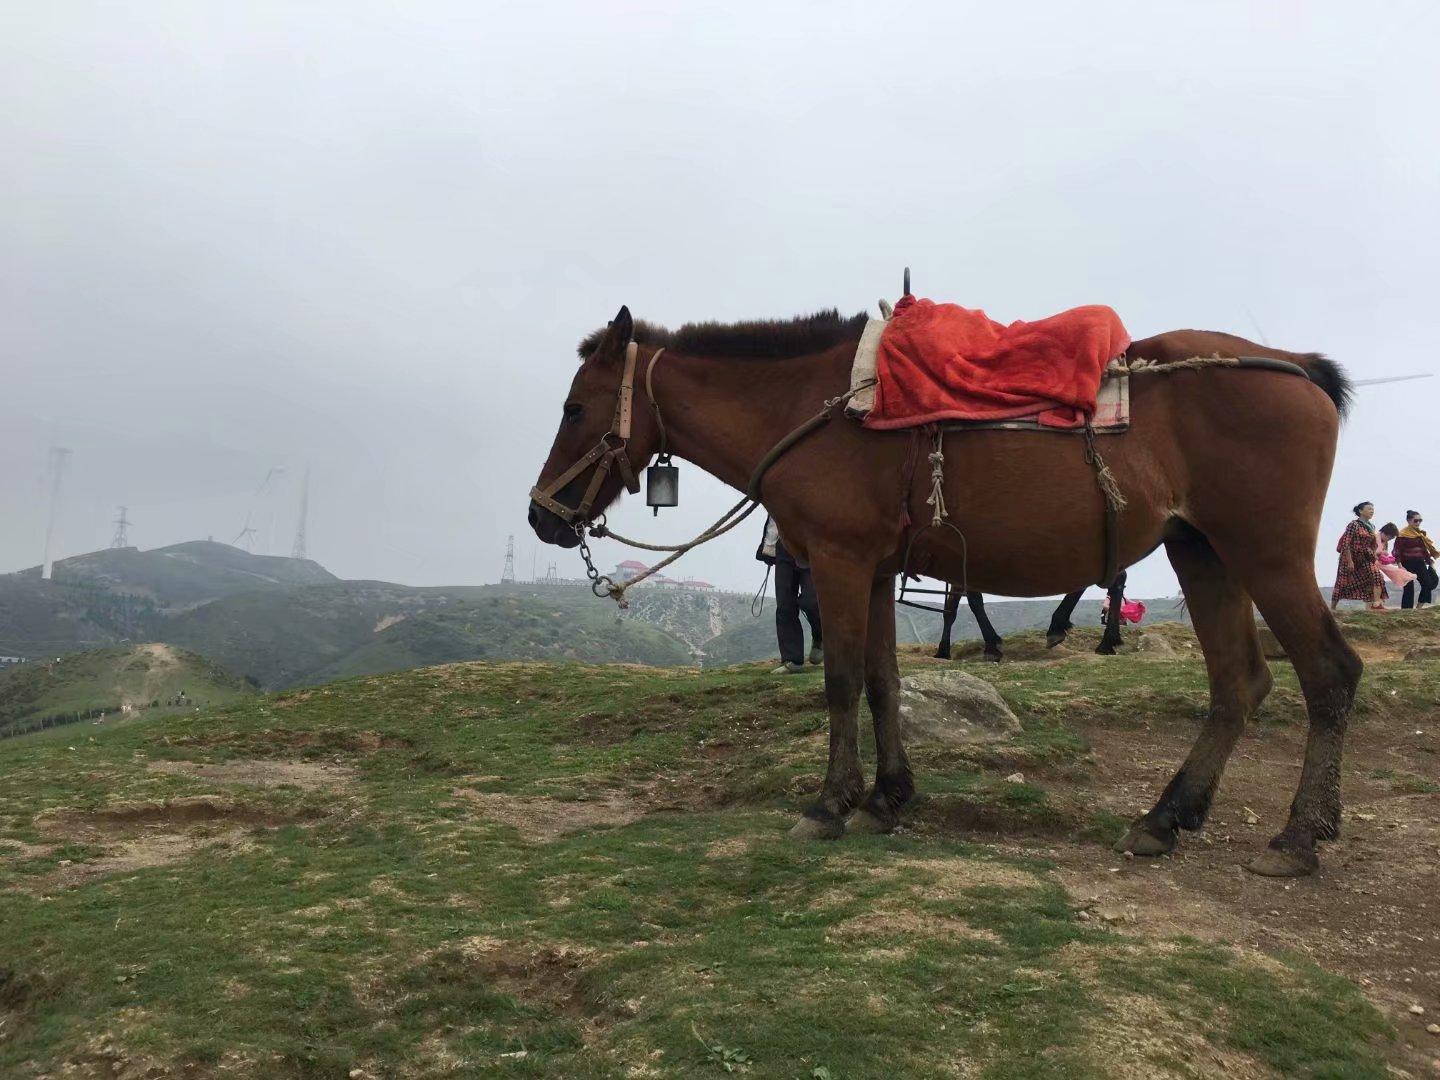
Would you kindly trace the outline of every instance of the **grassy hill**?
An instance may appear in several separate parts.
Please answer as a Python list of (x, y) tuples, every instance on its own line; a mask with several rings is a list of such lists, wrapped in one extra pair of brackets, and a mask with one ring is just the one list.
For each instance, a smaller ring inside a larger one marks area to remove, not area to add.
[[(1206, 703), (1206, 675), (1183, 626), (1148, 630), (1169, 648), (1096, 659), (1093, 629), (1056, 654), (1030, 634), (1014, 640), (1010, 665), (955, 664), (992, 682), (1020, 717), (1024, 731), (999, 745), (912, 748), (922, 799), (897, 835), (797, 846), (784, 832), (820, 781), (826, 738), (819, 676), (773, 679), (760, 667), (697, 670), (539, 663), (464, 664), (348, 681), (106, 731), (69, 746), (26, 739), (0, 742), (0, 941), (0, 1075), (344, 1077), (520, 1076), (570, 1078), (744, 1076), (844, 1080), (969, 1076), (1034, 1078), (1252, 1076), (1379, 1078), (1429, 1069), (1440, 949), (1425, 929), (1440, 831), (1440, 765), (1420, 731), (1436, 731), (1440, 661), (1398, 659), (1412, 644), (1440, 639), (1440, 618), (1346, 618), (1370, 658), (1346, 755), (1347, 824), (1318, 877), (1291, 884), (1248, 877), (1236, 868), (1283, 820), (1306, 729), (1293, 671), (1275, 663), (1277, 688), (1240, 745), (1205, 833), (1187, 835), (1177, 856), (1152, 862), (1116, 858), (1107, 844), (1184, 755)], [(916, 646), (901, 657), (904, 671), (941, 669)]]
[[(257, 555), (226, 544), (210, 541), (193, 541), (145, 551), (134, 548), (106, 549), (56, 561), (52, 580), (61, 583), (90, 582), (110, 591), (148, 597), (161, 609), (188, 607), (234, 593), (259, 589), (283, 588), (336, 581), (335, 576), (313, 561)], [(39, 579), (40, 567), (32, 567), (17, 576)]]
[(145, 644), (77, 652), (52, 662), (36, 662), (20, 666), (0, 677), (0, 735), (8, 729), (27, 726), (25, 721), (102, 710), (116, 714), (122, 705), (145, 707), (155, 702), (169, 702), (182, 692), (194, 706), (222, 705), (255, 692), (248, 684), (203, 657), (162, 644)]

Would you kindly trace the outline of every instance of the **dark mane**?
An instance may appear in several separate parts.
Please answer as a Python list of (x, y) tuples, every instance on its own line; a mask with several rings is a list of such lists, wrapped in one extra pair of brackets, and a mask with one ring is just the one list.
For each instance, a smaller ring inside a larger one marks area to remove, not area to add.
[[(845, 341), (858, 341), (867, 319), (865, 311), (847, 318), (833, 309), (784, 320), (753, 320), (731, 323), (708, 322), (687, 324), (674, 331), (640, 320), (635, 321), (634, 338), (638, 343), (663, 347), (687, 354), (733, 358), (781, 359), (821, 352)], [(582, 359), (588, 359), (598, 347), (607, 329), (603, 327), (587, 335), (580, 343), (577, 351)]]

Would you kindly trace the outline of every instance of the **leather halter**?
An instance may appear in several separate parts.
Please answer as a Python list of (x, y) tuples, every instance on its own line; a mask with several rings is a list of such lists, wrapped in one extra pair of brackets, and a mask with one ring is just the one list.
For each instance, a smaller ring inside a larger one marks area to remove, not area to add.
[[(633, 341), (627, 344), (623, 374), (617, 393), (616, 410), (610, 427), (595, 446), (547, 486), (531, 488), (530, 498), (572, 526), (589, 520), (591, 508), (611, 468), (617, 469), (627, 490), (633, 495), (639, 492), (640, 484), (627, 452), (627, 446), (631, 431), (635, 371), (639, 346)], [(554, 497), (568, 484), (593, 463), (596, 467), (579, 505), (572, 509), (563, 505)], [(646, 374), (648, 392), (653, 366), (665, 349), (660, 349), (651, 358)]]

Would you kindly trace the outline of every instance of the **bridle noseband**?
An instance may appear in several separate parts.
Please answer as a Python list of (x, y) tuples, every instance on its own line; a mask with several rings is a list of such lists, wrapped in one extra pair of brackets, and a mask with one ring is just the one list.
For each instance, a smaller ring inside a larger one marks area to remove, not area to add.
[[(617, 469), (627, 490), (632, 494), (639, 493), (640, 485), (634, 468), (628, 457), (627, 446), (631, 431), (635, 371), (639, 346), (633, 341), (627, 344), (623, 374), (617, 394), (617, 402), (612, 424), (594, 447), (545, 487), (534, 486), (530, 492), (531, 500), (553, 513), (570, 526), (582, 525), (589, 520), (590, 511), (611, 468)], [(580, 504), (573, 509), (565, 506), (555, 498), (563, 488), (594, 463), (596, 467)], [(665, 350), (661, 348), (651, 357), (646, 374), (647, 389), (658, 417), (658, 406), (654, 406), (651, 378), (655, 364)]]

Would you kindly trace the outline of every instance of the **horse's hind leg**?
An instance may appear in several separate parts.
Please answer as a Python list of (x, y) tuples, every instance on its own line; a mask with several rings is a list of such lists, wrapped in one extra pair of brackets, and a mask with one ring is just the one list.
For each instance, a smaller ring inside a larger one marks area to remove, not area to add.
[(867, 832), (890, 832), (898, 822), (898, 810), (914, 796), (913, 774), (902, 741), (899, 719), (899, 678), (895, 650), (894, 587), (893, 578), (884, 577), (877, 580), (871, 593), (865, 653), (865, 689), (874, 724), (877, 754), (876, 783), (850, 821), (850, 829)]
[(942, 634), (937, 646), (935, 657), (939, 659), (947, 660), (951, 659), (953, 626), (957, 618), (960, 600), (960, 591), (953, 585), (946, 588), (942, 618)]
[[(1346, 641), (1315, 586), (1313, 568), (1308, 558), (1283, 566), (1258, 566), (1246, 581), (1264, 618), (1284, 648), (1297, 673), (1307, 704), (1309, 731), (1300, 781), (1284, 829), (1272, 839), (1267, 850), (1247, 865), (1250, 870), (1266, 876), (1295, 876), (1311, 873), (1318, 865), (1314, 843), (1339, 836), (1341, 813), (1340, 779), (1344, 733), (1364, 664)], [(1296, 544), (1295, 549), (1309, 551), (1309, 546)]]
[(995, 630), (986, 613), (982, 593), (974, 591), (966, 591), (966, 599), (979, 628), (984, 642), (984, 655), (987, 660), (998, 663), (1003, 659), (1001, 648), (1003, 640)]
[[(1143, 855), (1162, 855), (1174, 849), (1179, 829), (1196, 830), (1202, 826), (1224, 768), (1248, 716), (1270, 691), (1271, 677), (1260, 646), (1250, 597), (1203, 537), (1196, 533), (1167, 543), (1167, 553), (1181, 583), (1206, 662), (1210, 688), (1210, 707), (1201, 731), (1187, 759), (1163, 791), (1154, 807), (1135, 822), (1127, 835), (1117, 845), (1117, 850)], [(1119, 609), (1112, 597), (1112, 613)]]
[[(830, 729), (829, 755), (826, 775), (819, 798), (810, 806), (789, 834), (796, 839), (839, 839), (845, 832), (845, 819), (864, 795), (864, 781), (858, 751), (858, 707), (865, 666), (865, 645), (874, 565), (865, 568), (851, 561), (812, 553), (812, 572), (821, 611), (824, 651), (825, 689)], [(889, 631), (893, 657), (893, 581)]]
[(1062, 643), (1073, 626), (1071, 620), (1074, 610), (1082, 596), (1084, 590), (1079, 590), (1064, 597), (1053, 614), (1047, 633), (1047, 647), (1053, 648)]

